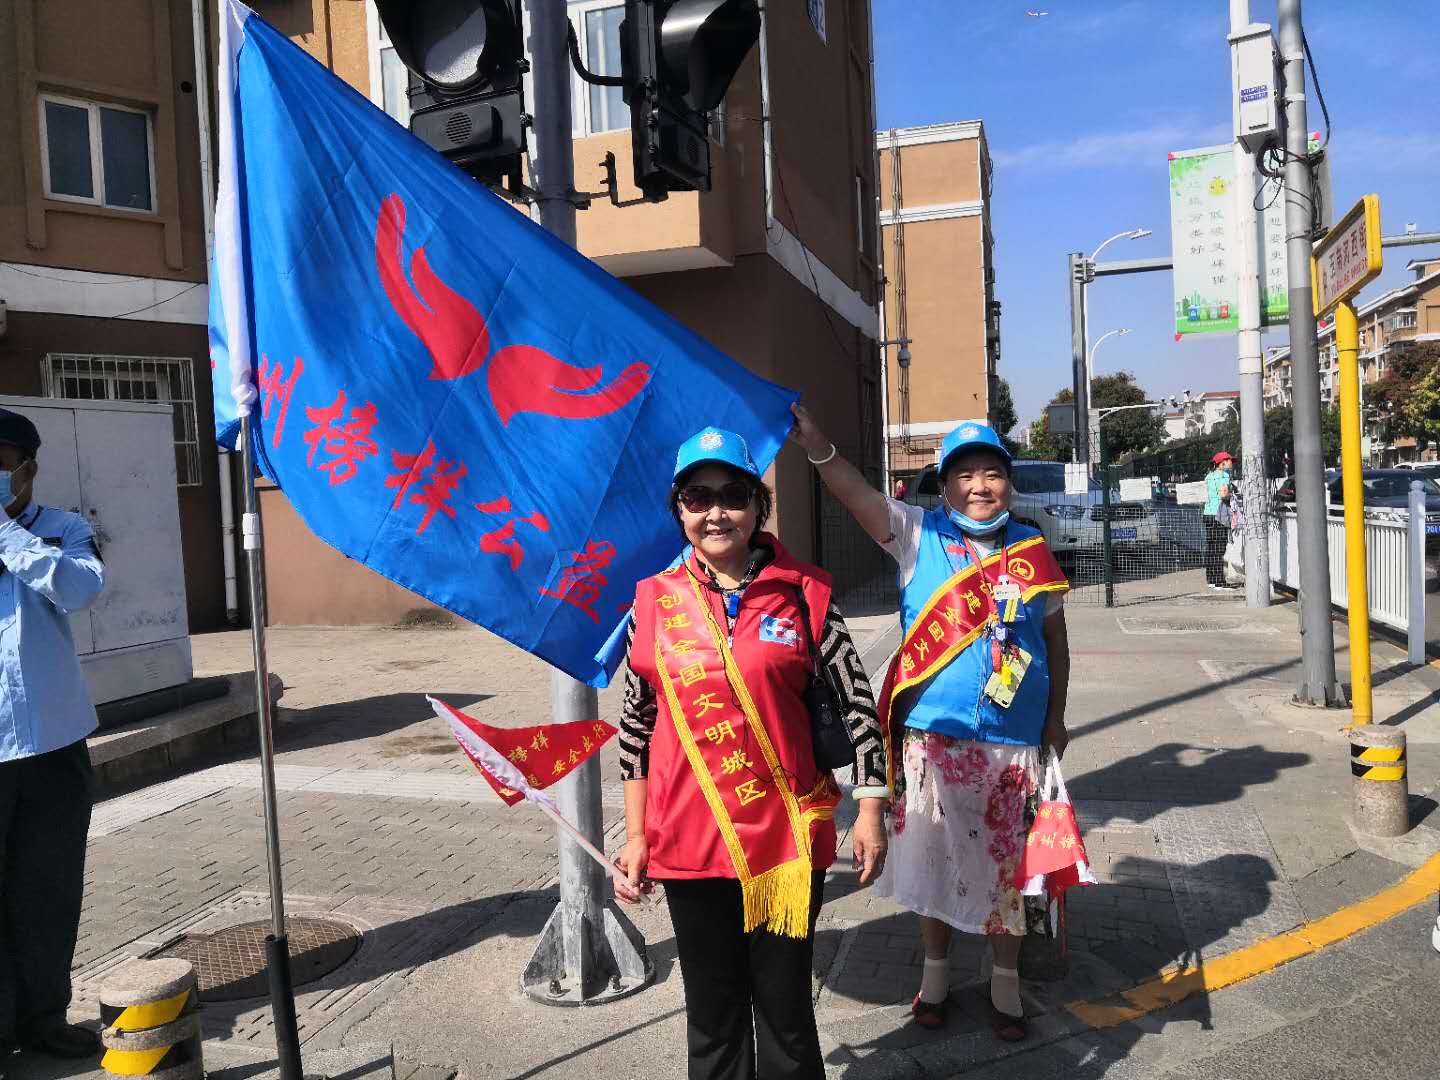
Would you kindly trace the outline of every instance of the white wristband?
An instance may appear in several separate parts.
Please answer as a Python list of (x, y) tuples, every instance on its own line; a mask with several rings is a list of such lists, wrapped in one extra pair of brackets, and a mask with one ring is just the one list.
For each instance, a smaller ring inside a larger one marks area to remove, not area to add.
[(807, 459), (812, 465), (819, 466), (827, 463), (833, 459), (838, 453), (838, 447), (832, 442), (829, 454), (825, 457), (818, 460), (811, 458), (807, 455)]

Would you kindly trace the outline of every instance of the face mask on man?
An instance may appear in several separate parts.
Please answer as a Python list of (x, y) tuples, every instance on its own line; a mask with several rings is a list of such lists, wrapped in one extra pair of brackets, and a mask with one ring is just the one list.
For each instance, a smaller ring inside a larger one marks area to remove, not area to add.
[(8, 507), (14, 499), (13, 479), (14, 473), (23, 468), (23, 464), (12, 471), (0, 470), (0, 508)]

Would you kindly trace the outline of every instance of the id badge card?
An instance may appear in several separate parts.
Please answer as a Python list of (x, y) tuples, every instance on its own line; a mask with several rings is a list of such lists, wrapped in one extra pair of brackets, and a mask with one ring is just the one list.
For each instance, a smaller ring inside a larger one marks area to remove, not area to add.
[(1019, 584), (1003, 577), (996, 586), (993, 594), (1000, 621), (1007, 624), (1011, 624), (1025, 620), (1025, 612), (1022, 600), (1022, 591)]
[(1024, 650), (1018, 648), (1007, 650), (1003, 658), (1000, 671), (992, 673), (984, 688), (984, 694), (1002, 708), (1009, 708), (1032, 660), (1032, 656)]

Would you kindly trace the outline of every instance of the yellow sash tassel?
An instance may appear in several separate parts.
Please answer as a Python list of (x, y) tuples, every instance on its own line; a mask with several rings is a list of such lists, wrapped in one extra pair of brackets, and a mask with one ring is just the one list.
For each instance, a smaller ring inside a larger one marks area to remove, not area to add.
[(811, 900), (812, 870), (808, 858), (797, 858), (781, 864), (742, 883), (744, 911), (744, 928), (747, 932), (763, 924), (771, 932), (781, 936), (804, 939), (809, 933)]

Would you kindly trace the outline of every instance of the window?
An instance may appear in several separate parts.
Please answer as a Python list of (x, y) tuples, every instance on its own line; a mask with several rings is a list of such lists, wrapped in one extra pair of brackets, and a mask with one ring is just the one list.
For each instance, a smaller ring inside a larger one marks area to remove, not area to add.
[(129, 108), (43, 94), (40, 100), (40, 128), (43, 147), (42, 166), (46, 195), (51, 198), (144, 212), (154, 212), (151, 124), (150, 114)]
[(384, 111), (404, 127), (409, 127), (411, 111), (408, 94), (409, 74), (390, 42), (383, 26), (376, 17), (375, 22), (378, 33), (378, 48), (380, 79), (379, 87), (380, 97), (379, 103)]
[(198, 427), (190, 360), (183, 358), (161, 358), (60, 354), (48, 354), (42, 362), (43, 393), (48, 397), (73, 400), (140, 401), (171, 405), (178, 486), (196, 486), (201, 484)]
[[(569, 8), (579, 41), (581, 59), (588, 70), (596, 74), (613, 76), (621, 74), (620, 45), (620, 26), (624, 18), (624, 5), (613, 0), (587, 0), (581, 3), (571, 3)], [(576, 138), (630, 128), (630, 115), (620, 87), (597, 86), (586, 83), (572, 72), (573, 104), (572, 129)]]
[(1396, 312), (1388, 321), (1387, 329), (1392, 332), (1397, 330), (1412, 329), (1416, 327), (1417, 323), (1416, 311), (1412, 310)]
[(827, 41), (826, 20), (826, 0), (806, 0), (807, 12), (812, 25), (820, 37), (822, 41)]

